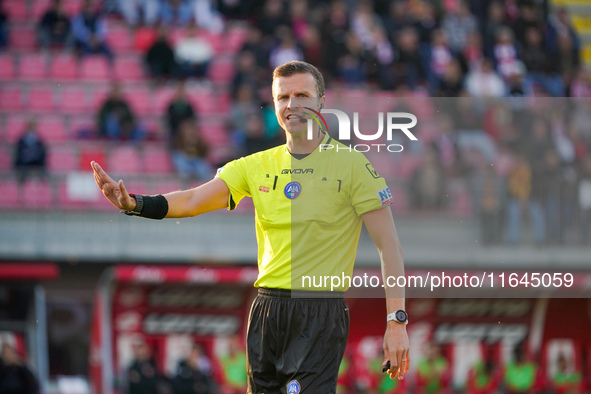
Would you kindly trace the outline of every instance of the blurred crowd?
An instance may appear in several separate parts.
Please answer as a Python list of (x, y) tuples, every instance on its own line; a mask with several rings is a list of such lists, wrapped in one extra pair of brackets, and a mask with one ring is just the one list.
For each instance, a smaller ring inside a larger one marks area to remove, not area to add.
[[(411, 209), (445, 210), (453, 206), (449, 188), (459, 180), (467, 185), (474, 212), (482, 221), (481, 242), (486, 244), (522, 242), (522, 220), (528, 217), (533, 229), (530, 239), (535, 243), (590, 242), (589, 223), (591, 216), (591, 141), (588, 97), (591, 92), (590, 74), (581, 63), (581, 43), (565, 8), (549, 8), (548, 2), (528, 0), (428, 0), (366, 1), (258, 0), (245, 2), (198, 0), (85, 0), (79, 13), (69, 15), (62, 0), (52, 0), (38, 23), (38, 38), (41, 48), (57, 47), (83, 55), (105, 55), (111, 63), (116, 55), (106, 41), (107, 18), (121, 18), (141, 43), (146, 73), (152, 76), (155, 86), (177, 85), (175, 94), (162, 118), (171, 162), (182, 179), (206, 180), (228, 160), (281, 144), (285, 140), (275, 118), (270, 91), (272, 69), (289, 60), (304, 60), (318, 66), (327, 80), (327, 91), (338, 95), (353, 91), (364, 95), (417, 96), (434, 98), (430, 105), (443, 108), (435, 117), (420, 116), (421, 124), (433, 123), (433, 131), (419, 137), (420, 144), (407, 144), (400, 158), (419, 158), (420, 163), (403, 182)], [(245, 41), (234, 55), (235, 72), (228, 83), (213, 87), (232, 96), (224, 125), (231, 146), (220, 156), (203, 135), (199, 111), (189, 99), (186, 86), (200, 82), (211, 85), (207, 78), (214, 52), (206, 34), (222, 35), (235, 23), (246, 27)], [(128, 101), (124, 83), (113, 83), (109, 94), (97, 110), (94, 136), (113, 141), (131, 141), (140, 144), (152, 137)], [(47, 147), (35, 131), (35, 122), (28, 122), (15, 150), (14, 164), (22, 182), (31, 172), (43, 177)], [(0, 12), (0, 45), (8, 45), (7, 15)], [(546, 97), (548, 105), (537, 108), (533, 98)], [(458, 97), (451, 106), (436, 98)], [(391, 166), (401, 163), (393, 157)]]

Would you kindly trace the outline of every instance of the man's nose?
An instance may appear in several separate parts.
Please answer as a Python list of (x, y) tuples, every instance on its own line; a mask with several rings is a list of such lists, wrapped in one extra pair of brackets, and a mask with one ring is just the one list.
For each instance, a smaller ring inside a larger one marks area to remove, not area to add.
[(301, 107), (301, 101), (299, 98), (295, 97), (290, 97), (288, 101), (288, 108), (292, 109), (295, 108)]

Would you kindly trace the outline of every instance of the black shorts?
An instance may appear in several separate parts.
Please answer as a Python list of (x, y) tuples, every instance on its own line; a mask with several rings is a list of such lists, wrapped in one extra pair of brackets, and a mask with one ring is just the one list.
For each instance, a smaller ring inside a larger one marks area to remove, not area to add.
[(292, 298), (290, 290), (260, 289), (258, 295), (255, 299), (250, 312), (247, 341), (248, 394), (330, 394), (336, 392), (338, 371), (346, 347), (349, 328), (349, 312), (348, 307), (341, 294), (330, 293), (333, 298), (315, 298), (319, 294), (314, 291), (314, 298), (300, 298), (302, 292), (298, 292), (297, 298)]

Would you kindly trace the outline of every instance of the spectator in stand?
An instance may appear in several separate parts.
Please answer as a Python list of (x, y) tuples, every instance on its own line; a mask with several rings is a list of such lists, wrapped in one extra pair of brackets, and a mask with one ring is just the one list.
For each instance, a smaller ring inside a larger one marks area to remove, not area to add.
[(286, 26), (290, 27), (290, 22), (285, 3), (286, 2), (273, 0), (266, 0), (263, 8), (262, 15), (259, 15), (255, 24), (262, 30), (263, 37), (268, 38), (272, 37), (280, 26)]
[(235, 99), (232, 104), (231, 121), (230, 127), (232, 131), (232, 136), (234, 144), (238, 146), (243, 146), (247, 135), (246, 130), (247, 122), (244, 121), (252, 115), (260, 115), (261, 111), (261, 104), (255, 92), (249, 84), (243, 84), (238, 87)]
[(454, 54), (460, 54), (464, 49), (468, 42), (468, 38), (473, 31), (478, 31), (478, 24), (476, 19), (470, 12), (468, 5), (465, 0), (459, 0), (453, 8), (443, 16), (442, 29), (448, 38), (449, 47)]
[(245, 128), (244, 126), (245, 139), (244, 146), (246, 151), (245, 154), (248, 155), (277, 146), (285, 142), (285, 141), (281, 133), (274, 134), (267, 132), (261, 114), (256, 113), (248, 115), (245, 119)]
[(559, 45), (560, 38), (568, 38), (571, 44), (573, 52), (575, 52), (578, 59), (581, 46), (581, 42), (577, 32), (573, 26), (567, 9), (561, 6), (557, 11), (548, 17), (548, 22), (546, 25), (545, 37), (548, 41), (546, 46), (551, 50), (556, 50)]
[(415, 89), (421, 81), (425, 80), (426, 72), (424, 63), (423, 63), (419, 47), (419, 38), (415, 28), (406, 28), (399, 31), (398, 35), (396, 57), (393, 65), (394, 69), (393, 75), (397, 86), (404, 85), (408, 86), (411, 90)]
[(583, 161), (581, 167), (578, 184), (578, 196), (579, 218), (581, 241), (586, 244), (591, 243), (590, 231), (591, 215), (591, 156), (587, 156)]
[(516, 41), (521, 45), (526, 45), (527, 31), (531, 28), (540, 29), (542, 25), (541, 20), (536, 14), (537, 11), (533, 3), (534, 2), (522, 2), (520, 5), (520, 12), (519, 16), (512, 25), (512, 29), (515, 35)]
[(561, 353), (556, 362), (556, 371), (552, 377), (551, 380), (552, 389), (557, 393), (577, 394), (582, 392), (582, 378), (581, 373), (577, 371), (574, 365), (574, 361), (569, 364), (565, 355)]
[(189, 26), (186, 31), (186, 35), (177, 42), (174, 48), (175, 58), (179, 66), (182, 75), (189, 78), (193, 77), (198, 78), (202, 78), (206, 76), (210, 62), (213, 57), (214, 53), (212, 46), (207, 40), (198, 36), (198, 29), (194, 26)]
[[(494, 168), (488, 165), (483, 165), (479, 170), (479, 175), (476, 181), (475, 189), (477, 196), (475, 203), (479, 214), (480, 232), (480, 241), (483, 246), (498, 244), (501, 239), (502, 230), (501, 226), (502, 222), (502, 203), (501, 199), (502, 191), (502, 187), (500, 179), (496, 175)], [(477, 373), (490, 374), (491, 370), (478, 369)], [(480, 364), (479, 368), (485, 366)], [(478, 381), (483, 382), (479, 378)]]
[(120, 86), (116, 83), (112, 85), (111, 90), (101, 107), (98, 114), (98, 128), (100, 135), (112, 140), (141, 140), (144, 136), (144, 131), (139, 128), (134, 115), (129, 105), (123, 95)]
[(436, 148), (432, 147), (426, 150), (422, 158), (421, 164), (410, 177), (409, 184), (409, 198), (413, 207), (420, 209), (437, 209), (443, 207), (444, 203), (446, 186), (446, 178), (438, 159)]
[(448, 45), (446, 33), (442, 30), (438, 29), (433, 31), (431, 48), (430, 53), (430, 66), (428, 70), (429, 87), (432, 92), (437, 92), (441, 80), (453, 58), (452, 53)]
[(386, 34), (385, 30), (382, 28), (374, 28), (373, 32), (375, 45), (372, 52), (372, 55), (376, 69), (377, 79), (380, 89), (385, 90), (390, 90), (395, 87), (394, 66), (394, 49)]
[(5, 394), (38, 394), (38, 385), (34, 376), (30, 370), (25, 364), (15, 349), (7, 343), (2, 343), (2, 348), (0, 356), (0, 393)]
[(448, 360), (442, 355), (440, 346), (436, 344), (431, 344), (426, 357), (419, 361), (417, 368), (417, 388), (419, 392), (427, 394), (433, 394), (443, 392), (448, 388), (451, 376)]
[(347, 9), (347, 4), (342, 0), (335, 0), (330, 3), (328, 11), (324, 14), (320, 24), (321, 32), (321, 38), (323, 53), (322, 67), (327, 75), (338, 75), (338, 64), (343, 55), (347, 52), (346, 43), (346, 39), (349, 28), (349, 19)]
[[(263, 36), (261, 30), (256, 26), (249, 26), (248, 31), (247, 29), (246, 39), (241, 49), (240, 50), (240, 54), (247, 52), (251, 53), (254, 57), (255, 65), (260, 68), (265, 69), (268, 67), (268, 62), (269, 54), (267, 49), (263, 42)], [(239, 67), (241, 62), (238, 62)]]
[(323, 49), (321, 45), (320, 33), (317, 27), (313, 25), (308, 25), (305, 32), (301, 42), (302, 47), (305, 61), (311, 64), (316, 64), (320, 65), (322, 61), (322, 55)]
[(179, 83), (172, 99), (167, 109), (167, 121), (169, 129), (169, 141), (172, 147), (176, 140), (178, 135), (178, 130), (181, 123), (186, 120), (197, 121), (197, 117), (194, 109), (187, 96), (185, 85), (184, 83)]
[(141, 338), (136, 338), (132, 344), (133, 360), (126, 372), (126, 386), (125, 394), (159, 394), (158, 386), (161, 378), (157, 370), (154, 360), (152, 359), (151, 350), (147, 343)]
[(45, 177), (46, 173), (46, 153), (47, 149), (45, 144), (38, 134), (35, 121), (30, 120), (26, 124), (23, 132), (17, 143), (16, 148), (14, 165), (18, 178), (21, 183), (25, 181), (30, 175)]
[(186, 359), (179, 362), (176, 374), (172, 382), (174, 394), (212, 394), (214, 389), (214, 383), (212, 377), (212, 372), (211, 363), (208, 357), (204, 354), (203, 349), (200, 345), (196, 344), (192, 346), (190, 353)]
[(72, 19), (72, 30), (76, 45), (79, 51), (80, 55), (95, 54), (104, 54), (111, 64), (113, 61), (113, 55), (106, 42), (107, 23), (105, 18), (96, 4), (93, 4), (92, 0), (84, 0), (83, 6), (81, 12)]
[(484, 49), (482, 43), (482, 36), (478, 31), (474, 31), (469, 35), (467, 43), (462, 52), (460, 58), (464, 59), (466, 71), (471, 71), (480, 67), (480, 65), (484, 58)]
[(162, 0), (160, 8), (159, 22), (167, 26), (182, 27), (188, 26), (193, 22), (194, 14), (194, 8), (191, 0)]
[(503, 97), (506, 92), (505, 84), (498, 74), (494, 71), (492, 63), (489, 59), (481, 59), (480, 66), (471, 70), (466, 77), (466, 81), (465, 85), (467, 91), (471, 96), (480, 98), (485, 97)]
[(249, 85), (252, 90), (257, 91), (260, 85), (259, 82), (259, 74), (260, 68), (257, 67), (255, 56), (252, 51), (243, 51), (238, 55), (236, 73), (231, 84), (231, 89), (232, 97), (236, 100), (238, 89), (243, 85)]
[(162, 27), (158, 30), (158, 34), (156, 39), (146, 54), (145, 61), (151, 75), (159, 81), (163, 80), (165, 78), (178, 77), (179, 72), (174, 53), (168, 39), (166, 28)]
[(294, 37), (298, 42), (302, 42), (309, 27), (311, 25), (308, 10), (308, 3), (304, 0), (297, 0), (289, 2), (289, 11), (290, 23)]
[(538, 367), (534, 361), (528, 360), (524, 352), (523, 345), (519, 345), (514, 349), (513, 358), (507, 365), (505, 369), (504, 378), (505, 388), (510, 393), (525, 393), (530, 392), (537, 386), (537, 381)]
[(395, 36), (401, 31), (411, 26), (411, 20), (406, 10), (406, 6), (405, 1), (398, 0), (390, 2), (387, 14), (381, 16), (382, 18), (382, 22), (387, 33), (391, 37)]
[(563, 83), (568, 88), (570, 88), (579, 68), (581, 63), (578, 49), (574, 45), (573, 41), (570, 35), (561, 35), (558, 37), (557, 54), (558, 63), (556, 67)]
[(247, 383), (246, 364), (246, 354), (244, 348), (245, 347), (240, 344), (238, 336), (235, 336), (229, 339), (229, 352), (220, 358), (221, 365), (223, 365), (223, 371), (226, 389), (228, 394), (243, 394), (246, 390)]
[(492, 57), (494, 54), (494, 48), (496, 41), (497, 32), (502, 28), (508, 28), (508, 22), (506, 21), (505, 12), (503, 5), (500, 1), (492, 1), (489, 6), (488, 11), (488, 19), (484, 28), (483, 40), (484, 48), (484, 54), (488, 57)]
[(337, 62), (337, 76), (343, 80), (344, 82), (353, 85), (363, 84), (366, 80), (367, 72), (366, 66), (367, 54), (363, 47), (363, 46), (357, 35), (350, 32), (346, 34), (346, 51)]
[(460, 63), (458, 59), (454, 58), (448, 65), (439, 83), (438, 93), (437, 96), (442, 97), (459, 97), (463, 92), (464, 83), (464, 79)]
[(8, 16), (4, 10), (3, 9), (2, 0), (0, 0), (0, 51), (7, 47), (8, 46), (9, 32)]
[(351, 19), (351, 27), (350, 31), (355, 34), (361, 43), (364, 50), (369, 51), (374, 50), (376, 44), (373, 29), (383, 29), (380, 18), (376, 15), (370, 2), (358, 2)]
[(70, 19), (63, 7), (61, 0), (52, 0), (49, 8), (44, 14), (38, 26), (38, 40), (41, 47), (46, 49), (52, 46), (63, 46), (70, 49), (73, 45), (73, 38), (70, 23)]
[(177, 172), (184, 179), (195, 178), (199, 180), (210, 180), (215, 173), (213, 169), (206, 159), (209, 149), (202, 137), (195, 121), (191, 119), (185, 119), (179, 124), (176, 138), (173, 146), (172, 159)]
[(118, 0), (119, 10), (124, 17), (128, 25), (132, 27), (145, 26), (152, 26), (157, 22), (160, 12), (160, 0)]
[(495, 67), (501, 76), (506, 80), (510, 79), (512, 76), (518, 72), (521, 63), (519, 53), (516, 46), (511, 29), (503, 27), (497, 30), (496, 35), (496, 41), (493, 50), (493, 60), (495, 63)]
[(276, 36), (278, 37), (279, 43), (271, 50), (269, 58), (269, 63), (272, 68), (275, 68), (284, 63), (295, 60), (303, 60), (304, 58), (303, 53), (296, 41), (290, 28), (286, 26), (281, 26), (277, 28)]
[(433, 3), (425, 1), (421, 1), (417, 3), (418, 7), (415, 11), (414, 21), (412, 25), (416, 30), (419, 37), (421, 51), (427, 58), (430, 48), (434, 31), (440, 28), (440, 25)]
[(558, 69), (559, 64), (556, 60), (556, 54), (550, 53), (544, 49), (542, 33), (538, 28), (531, 27), (525, 31), (525, 42), (521, 56), (527, 70), (526, 85), (538, 84), (545, 89), (545, 91), (555, 97), (560, 97), (564, 96), (565, 87)]
[(216, 34), (222, 33), (225, 27), (224, 21), (214, 4), (217, 2), (209, 0), (194, 0), (194, 13), (195, 23), (198, 28)]

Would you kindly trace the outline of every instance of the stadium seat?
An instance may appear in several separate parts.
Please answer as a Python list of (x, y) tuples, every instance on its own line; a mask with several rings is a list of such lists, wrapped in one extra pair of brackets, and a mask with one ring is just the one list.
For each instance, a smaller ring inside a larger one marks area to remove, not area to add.
[(12, 168), (12, 163), (13, 147), (12, 145), (4, 144), (0, 144), (0, 172), (10, 171)]
[(170, 155), (168, 150), (158, 144), (158, 146), (147, 146), (144, 150), (144, 168), (147, 173), (156, 174), (168, 174), (172, 172), (172, 168)]
[(116, 25), (114, 26), (109, 26), (107, 33), (107, 41), (110, 47), (117, 53), (132, 50), (134, 42), (132, 35), (127, 26), (123, 25)]
[(141, 115), (147, 115), (153, 113), (152, 100), (151, 101), (152, 96), (151, 92), (147, 88), (143, 87), (138, 87), (131, 90), (125, 91), (124, 94), (128, 101), (130, 106), (135, 113)]
[(13, 87), (5, 86), (0, 86), (0, 111), (7, 111), (21, 110), (23, 106), (22, 105), (22, 92), (21, 88), (12, 86)]
[(96, 121), (94, 116), (79, 116), (71, 117), (70, 120), (68, 130), (69, 128), (69, 134), (75, 138), (94, 137), (96, 133), (95, 132), (95, 123)]
[(149, 194), (162, 194), (180, 190), (182, 189), (182, 183), (177, 179), (169, 179), (163, 180), (153, 182), (150, 186)]
[(233, 61), (222, 61), (216, 62), (214, 61), (209, 68), (208, 75), (209, 73), (209, 77), (213, 82), (226, 83), (230, 82), (234, 76), (234, 65)]
[(50, 4), (48, 1), (44, 0), (35, 0), (32, 4), (31, 12), (31, 16), (33, 20), (38, 21), (42, 18), (44, 14), (48, 9)]
[(156, 38), (156, 31), (151, 28), (144, 27), (142, 28), (138, 28), (135, 33), (134, 42), (134, 48), (138, 51), (143, 53), (147, 52), (154, 42)]
[(78, 170), (78, 163), (77, 148), (70, 145), (69, 143), (64, 145), (54, 146), (49, 149), (48, 156), (48, 170), (52, 173), (63, 173)]
[(5, 140), (9, 142), (9, 143), (13, 143), (17, 141), (21, 134), (23, 133), (26, 121), (27, 120), (25, 116), (15, 115), (10, 117), (6, 120), (5, 135)]
[(65, 126), (63, 116), (49, 115), (47, 116), (43, 116), (38, 119), (38, 126), (37, 128), (40, 135), (43, 138), (45, 142), (49, 143), (61, 141), (66, 141), (68, 137)]
[(118, 57), (115, 61), (115, 76), (118, 81), (139, 81), (145, 79), (144, 71), (142, 67), (141, 60), (137, 57)]
[(11, 22), (19, 22), (26, 21), (29, 15), (28, 8), (28, 2), (23, 0), (5, 0), (3, 6), (4, 11), (8, 14), (8, 17)]
[(108, 169), (115, 174), (137, 174), (141, 172), (141, 165), (140, 156), (137, 148), (133, 145), (122, 145), (114, 148), (108, 160)]
[(16, 50), (25, 51), (29, 51), (34, 50), (37, 46), (37, 40), (35, 31), (33, 27), (25, 26), (27, 27), (15, 26), (11, 28), (9, 41), (10, 41), (9, 45), (12, 49)]
[(236, 27), (230, 29), (227, 34), (225, 38), (225, 48), (227, 51), (234, 52), (238, 51), (242, 46), (246, 39), (247, 32), (244, 28)]
[(50, 78), (58, 80), (73, 80), (78, 78), (78, 63), (76, 59), (73, 55), (59, 55), (54, 57), (51, 63), (50, 72)]
[(125, 185), (127, 189), (130, 193), (143, 194), (152, 194), (152, 192), (144, 181), (131, 177), (128, 181), (125, 181)]
[(29, 90), (28, 105), (28, 109), (36, 111), (48, 111), (53, 110), (55, 106), (54, 93), (52, 88), (46, 87), (33, 87)]
[(0, 57), (0, 81), (9, 81), (14, 79), (15, 73), (14, 59), (12, 55), (8, 54), (2, 54)]
[(67, 87), (69, 88), (64, 88), (61, 92), (60, 108), (62, 112), (70, 114), (77, 114), (87, 112), (91, 110), (92, 108), (87, 96), (85, 88), (73, 87)]
[(21, 197), (25, 207), (36, 209), (49, 209), (52, 205), (52, 194), (51, 185), (47, 182), (36, 180), (29, 180), (24, 183)]
[(16, 208), (20, 205), (21, 197), (19, 191), (19, 186), (15, 179), (9, 179), (7, 180), (0, 180), (0, 209)]
[(169, 105), (174, 95), (174, 89), (164, 87), (159, 89), (153, 94), (154, 98), (154, 112), (160, 114), (166, 114)]
[(101, 165), (101, 167), (107, 171), (109, 170), (108, 166), (106, 149), (103, 142), (95, 142), (93, 143), (86, 143), (84, 144), (80, 153), (78, 166), (76, 167), (82, 170), (90, 170), (90, 161), (95, 161)]
[(96, 81), (100, 81), (104, 82), (110, 79), (111, 75), (111, 71), (108, 62), (105, 57), (97, 55), (92, 56), (88, 56), (83, 59), (81, 65), (80, 73), (81, 78), (88, 80)]
[(212, 144), (228, 144), (228, 136), (224, 125), (216, 123), (201, 123), (199, 128), (202, 136), (208, 142)]
[(21, 56), (19, 64), (19, 70), (21, 78), (27, 80), (34, 80), (36, 81), (45, 79), (47, 75), (47, 60), (43, 54), (29, 54)]

